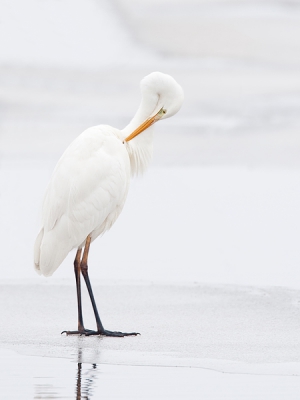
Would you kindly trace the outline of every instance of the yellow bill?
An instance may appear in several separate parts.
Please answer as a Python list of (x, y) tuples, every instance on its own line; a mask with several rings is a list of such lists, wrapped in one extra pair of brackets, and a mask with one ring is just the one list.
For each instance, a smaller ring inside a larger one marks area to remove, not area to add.
[(166, 110), (162, 107), (155, 115), (149, 118), (145, 121), (136, 129), (128, 136), (123, 140), (127, 142), (129, 141), (145, 130), (157, 121), (162, 118), (162, 117), (166, 112)]

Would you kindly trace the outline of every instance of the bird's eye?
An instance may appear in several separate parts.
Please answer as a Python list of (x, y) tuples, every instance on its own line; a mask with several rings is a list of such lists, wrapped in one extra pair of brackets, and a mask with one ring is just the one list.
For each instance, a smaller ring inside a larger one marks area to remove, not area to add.
[(162, 110), (163, 114), (166, 114), (167, 110), (164, 109)]

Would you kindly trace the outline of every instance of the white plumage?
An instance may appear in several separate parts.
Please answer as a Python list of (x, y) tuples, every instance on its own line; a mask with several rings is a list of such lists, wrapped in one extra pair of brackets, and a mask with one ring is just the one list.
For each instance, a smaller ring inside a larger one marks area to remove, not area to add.
[(183, 101), (183, 91), (173, 78), (165, 74), (155, 72), (145, 77), (141, 82), (142, 102), (134, 118), (126, 128), (121, 130), (108, 126), (102, 125), (89, 128), (73, 141), (63, 154), (54, 171), (47, 189), (42, 210), (42, 227), (35, 244), (34, 259), (36, 270), (46, 276), (52, 275), (70, 251), (74, 248), (78, 248), (84, 245), (86, 237), (91, 234), (92, 241), (111, 227), (121, 212), (127, 195), (131, 175), (142, 173), (146, 168), (152, 156), (153, 138), (153, 126), (149, 127), (142, 133), (130, 141), (123, 143), (124, 139), (147, 119), (156, 113), (163, 107), (167, 112), (161, 119), (169, 117), (178, 111)]
[(171, 76), (158, 72), (154, 72), (144, 78), (141, 82), (142, 101), (139, 108), (131, 122), (122, 130), (104, 125), (95, 126), (86, 130), (70, 144), (58, 162), (55, 168), (46, 192), (42, 210), (42, 227), (36, 239), (34, 250), (34, 261), (37, 272), (47, 276), (52, 275), (73, 248), (81, 249), (89, 236), (91, 242), (111, 227), (118, 217), (124, 205), (129, 188), (130, 176), (142, 173), (146, 168), (152, 156), (153, 140), (153, 124), (160, 119), (170, 117), (180, 109), (183, 99), (183, 90)]
[(118, 136), (118, 130), (108, 126), (103, 125), (90, 128), (83, 132), (67, 149), (59, 161), (54, 171), (46, 192), (42, 212), (42, 228), (35, 245), (35, 263), (37, 270), (46, 276), (52, 275), (70, 251), (74, 248), (82, 247), (89, 233), (93, 240), (112, 226), (123, 208), (129, 186), (130, 172), (130, 162), (126, 148)]

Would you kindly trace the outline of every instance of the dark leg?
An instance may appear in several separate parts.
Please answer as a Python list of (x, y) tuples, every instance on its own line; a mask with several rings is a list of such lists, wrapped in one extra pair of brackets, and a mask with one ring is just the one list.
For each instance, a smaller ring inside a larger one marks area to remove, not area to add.
[(114, 332), (105, 330), (100, 319), (93, 293), (88, 274), (88, 263), (87, 263), (90, 244), (91, 240), (91, 236), (87, 236), (84, 252), (80, 265), (81, 271), (85, 281), (89, 294), (93, 309), (96, 321), (97, 327), (97, 331), (90, 331), (86, 333), (87, 336), (92, 335), (101, 335), (119, 337), (135, 335), (135, 336), (139, 334), (135, 332), (130, 333)]
[(77, 251), (76, 257), (74, 263), (74, 268), (76, 283), (77, 296), (78, 312), (78, 331), (83, 333), (84, 332), (84, 328), (82, 312), (81, 290), (80, 273), (81, 272), (80, 267), (81, 251), (83, 251), (81, 249)]
[(81, 394), (81, 373), (82, 363), (78, 363), (77, 379), (76, 388), (76, 400), (80, 400), (82, 399)]
[(82, 249), (78, 249), (76, 255), (74, 262), (74, 270), (76, 282), (77, 297), (78, 311), (78, 330), (76, 331), (64, 331), (61, 333), (66, 333), (67, 335), (78, 334), (85, 334), (90, 331), (84, 328), (82, 312), (81, 292), (80, 271), (81, 273), (80, 265), (81, 255)]

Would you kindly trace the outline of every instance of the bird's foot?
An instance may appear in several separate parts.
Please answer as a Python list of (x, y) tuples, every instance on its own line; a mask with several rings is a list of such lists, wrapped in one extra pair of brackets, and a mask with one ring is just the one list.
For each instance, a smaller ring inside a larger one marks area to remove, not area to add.
[(87, 336), (98, 335), (102, 336), (115, 337), (134, 336), (140, 335), (140, 333), (134, 332), (128, 333), (115, 331), (103, 330), (101, 330), (96, 331), (89, 331), (84, 335)]
[(94, 331), (87, 329), (84, 328), (76, 331), (62, 331), (61, 334), (72, 335), (86, 335), (90, 332), (94, 332)]

